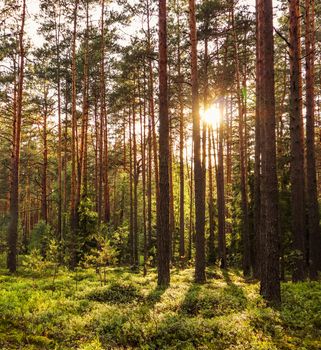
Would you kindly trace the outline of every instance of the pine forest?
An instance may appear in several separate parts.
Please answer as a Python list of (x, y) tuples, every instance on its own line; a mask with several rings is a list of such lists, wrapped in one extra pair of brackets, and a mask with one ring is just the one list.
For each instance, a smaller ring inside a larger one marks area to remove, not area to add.
[(313, 0), (0, 0), (0, 349), (53, 350), (75, 349), (84, 350), (133, 349), (321, 350), (321, 228), (320, 224), (321, 178), (321, 1)]

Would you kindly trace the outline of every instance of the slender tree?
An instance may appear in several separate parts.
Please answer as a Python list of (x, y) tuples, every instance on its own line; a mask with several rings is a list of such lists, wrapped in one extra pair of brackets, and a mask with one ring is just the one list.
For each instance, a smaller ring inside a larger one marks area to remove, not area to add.
[(304, 162), (304, 135), (302, 109), (302, 88), (301, 65), (301, 49), (300, 4), (299, 0), (289, 0), (290, 20), (290, 99), (289, 103), (290, 107), (290, 126), (291, 148), (291, 166), (290, 170), (291, 180), (291, 191), (293, 243), (293, 247), (295, 250), (293, 277), (293, 281), (302, 281), (305, 277), (306, 271), (306, 249), (305, 245), (306, 229), (305, 199)]
[(43, 93), (43, 99), (44, 97), (43, 104), (43, 155), (42, 178), (42, 184), (41, 213), (41, 217), (47, 224), (48, 220), (48, 216), (47, 195), (47, 190), (48, 186), (47, 182), (48, 162), (48, 137), (47, 139), (48, 133), (47, 127), (48, 119), (48, 86), (46, 82), (44, 82)]
[(241, 77), (239, 57), (239, 52), (238, 43), (235, 25), (234, 4), (234, 0), (232, 0), (231, 18), (232, 24), (234, 47), (234, 51), (236, 71), (236, 87), (237, 91), (238, 113), (239, 121), (238, 125), (239, 147), (240, 167), (241, 197), (242, 219), (242, 230), (243, 252), (243, 272), (246, 277), (250, 274), (250, 245), (249, 230), (248, 207), (247, 180), (246, 182), (246, 153), (245, 132), (246, 126), (244, 118), (244, 104), (242, 99), (241, 82)]
[[(255, 121), (255, 154), (254, 177), (254, 202), (253, 206), (254, 214), (254, 245), (255, 249), (254, 258), (254, 269), (253, 273), (256, 278), (259, 278), (260, 274), (260, 222), (261, 214), (260, 210), (261, 202), (260, 188), (261, 178), (261, 120), (261, 112), (260, 107), (262, 107), (262, 104), (260, 100), (261, 94), (261, 79), (262, 75), (261, 66), (262, 63), (260, 55), (261, 53), (259, 49), (260, 42), (259, 37), (259, 30), (258, 11), (256, 11), (256, 98)], [(258, 0), (256, 0), (256, 8), (257, 6)]]
[(195, 10), (195, 0), (189, 0), (189, 21), (190, 31), (191, 53), (191, 74), (192, 96), (193, 137), (194, 151), (194, 158), (195, 206), (196, 222), (195, 226), (196, 230), (195, 245), (196, 249), (195, 262), (195, 281), (198, 283), (202, 283), (206, 281), (205, 269), (206, 265), (205, 248), (205, 185), (204, 177), (205, 173), (203, 169), (201, 155), (201, 143), (200, 120), (199, 106), (198, 85), (197, 53), (197, 36)]
[(10, 204), (9, 213), (10, 217), (8, 229), (8, 245), (7, 266), (10, 272), (15, 272), (17, 267), (17, 247), (18, 231), (19, 209), (19, 173), (20, 151), (20, 144), (21, 132), (23, 99), (24, 77), (25, 52), (24, 39), (24, 35), (26, 11), (26, 1), (23, 0), (22, 7), (21, 20), (19, 34), (19, 67), (18, 84), (14, 109), (15, 113), (13, 117), (12, 153), (11, 154), (11, 173)]
[(180, 16), (180, 5), (179, 0), (177, 0), (176, 17), (177, 15), (177, 26), (178, 30), (177, 37), (177, 63), (178, 85), (179, 112), (179, 181), (180, 185), (179, 208), (179, 253), (181, 264), (181, 266), (184, 266), (185, 258), (185, 226), (184, 222), (185, 218), (185, 202), (184, 195), (185, 191), (184, 186), (185, 181), (184, 160), (184, 125), (185, 127), (184, 118), (183, 91), (183, 77), (182, 73), (181, 50), (181, 39)]
[(166, 0), (159, 0), (159, 118), (160, 122), (159, 131), (159, 203), (158, 226), (157, 238), (158, 242), (158, 285), (163, 286), (169, 285), (170, 281), (170, 252), (171, 246), (170, 241), (169, 218), (169, 124), (167, 70), (167, 17)]
[[(223, 104), (221, 101), (220, 106), (221, 119), (218, 126), (217, 145), (217, 162), (215, 159), (215, 164), (217, 163), (216, 172), (217, 194), (218, 221), (218, 255), (219, 261), (221, 268), (227, 268), (226, 245), (226, 231), (225, 208), (225, 194), (224, 171), (223, 146), (223, 122), (222, 124), (223, 116)], [(212, 136), (213, 144), (213, 148), (215, 148), (215, 139), (213, 134)]]
[(305, 5), (305, 53), (306, 57), (305, 61), (306, 65), (306, 142), (307, 186), (308, 229), (309, 237), (309, 274), (311, 279), (317, 279), (317, 271), (320, 241), (320, 220), (317, 188), (316, 173), (315, 150), (315, 63), (314, 65), (315, 58), (315, 4), (314, 0), (306, 0)]

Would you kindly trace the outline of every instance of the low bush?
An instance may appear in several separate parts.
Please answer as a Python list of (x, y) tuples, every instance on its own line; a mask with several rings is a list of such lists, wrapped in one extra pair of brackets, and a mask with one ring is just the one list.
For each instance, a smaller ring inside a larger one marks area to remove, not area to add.
[(139, 292), (136, 287), (130, 284), (113, 283), (109, 286), (104, 287), (100, 287), (96, 289), (89, 292), (86, 296), (87, 299), (99, 302), (118, 303), (122, 304), (123, 303), (130, 303), (134, 301), (138, 301), (142, 300), (142, 296)]

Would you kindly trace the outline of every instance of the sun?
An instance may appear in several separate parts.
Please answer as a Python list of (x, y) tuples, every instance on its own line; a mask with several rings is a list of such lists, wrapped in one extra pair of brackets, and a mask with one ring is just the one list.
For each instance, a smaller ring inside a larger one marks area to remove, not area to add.
[(206, 124), (214, 129), (216, 129), (219, 125), (221, 122), (221, 113), (219, 108), (217, 104), (214, 104), (209, 107), (210, 108), (205, 109), (201, 109), (200, 112), (201, 119), (204, 124)]

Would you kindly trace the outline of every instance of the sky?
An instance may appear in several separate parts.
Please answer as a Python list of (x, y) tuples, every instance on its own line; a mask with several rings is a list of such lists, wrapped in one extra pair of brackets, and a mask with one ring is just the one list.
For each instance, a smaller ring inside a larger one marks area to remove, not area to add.
[[(39, 13), (39, 0), (27, 0), (27, 11), (29, 15), (26, 24), (26, 31), (31, 40), (36, 47), (42, 46), (43, 41), (41, 37), (38, 33), (39, 24), (37, 22), (33, 17)], [(250, 10), (254, 12), (255, 10), (255, 0), (240, 0), (240, 4), (248, 5)], [(93, 16), (93, 20), (99, 20), (100, 12), (97, 8), (97, 14), (95, 11), (91, 11), (91, 15)], [(135, 25), (137, 29), (137, 24), (128, 28), (128, 32), (132, 31), (131, 27), (135, 27)], [(279, 0), (273, 0), (275, 6)]]

